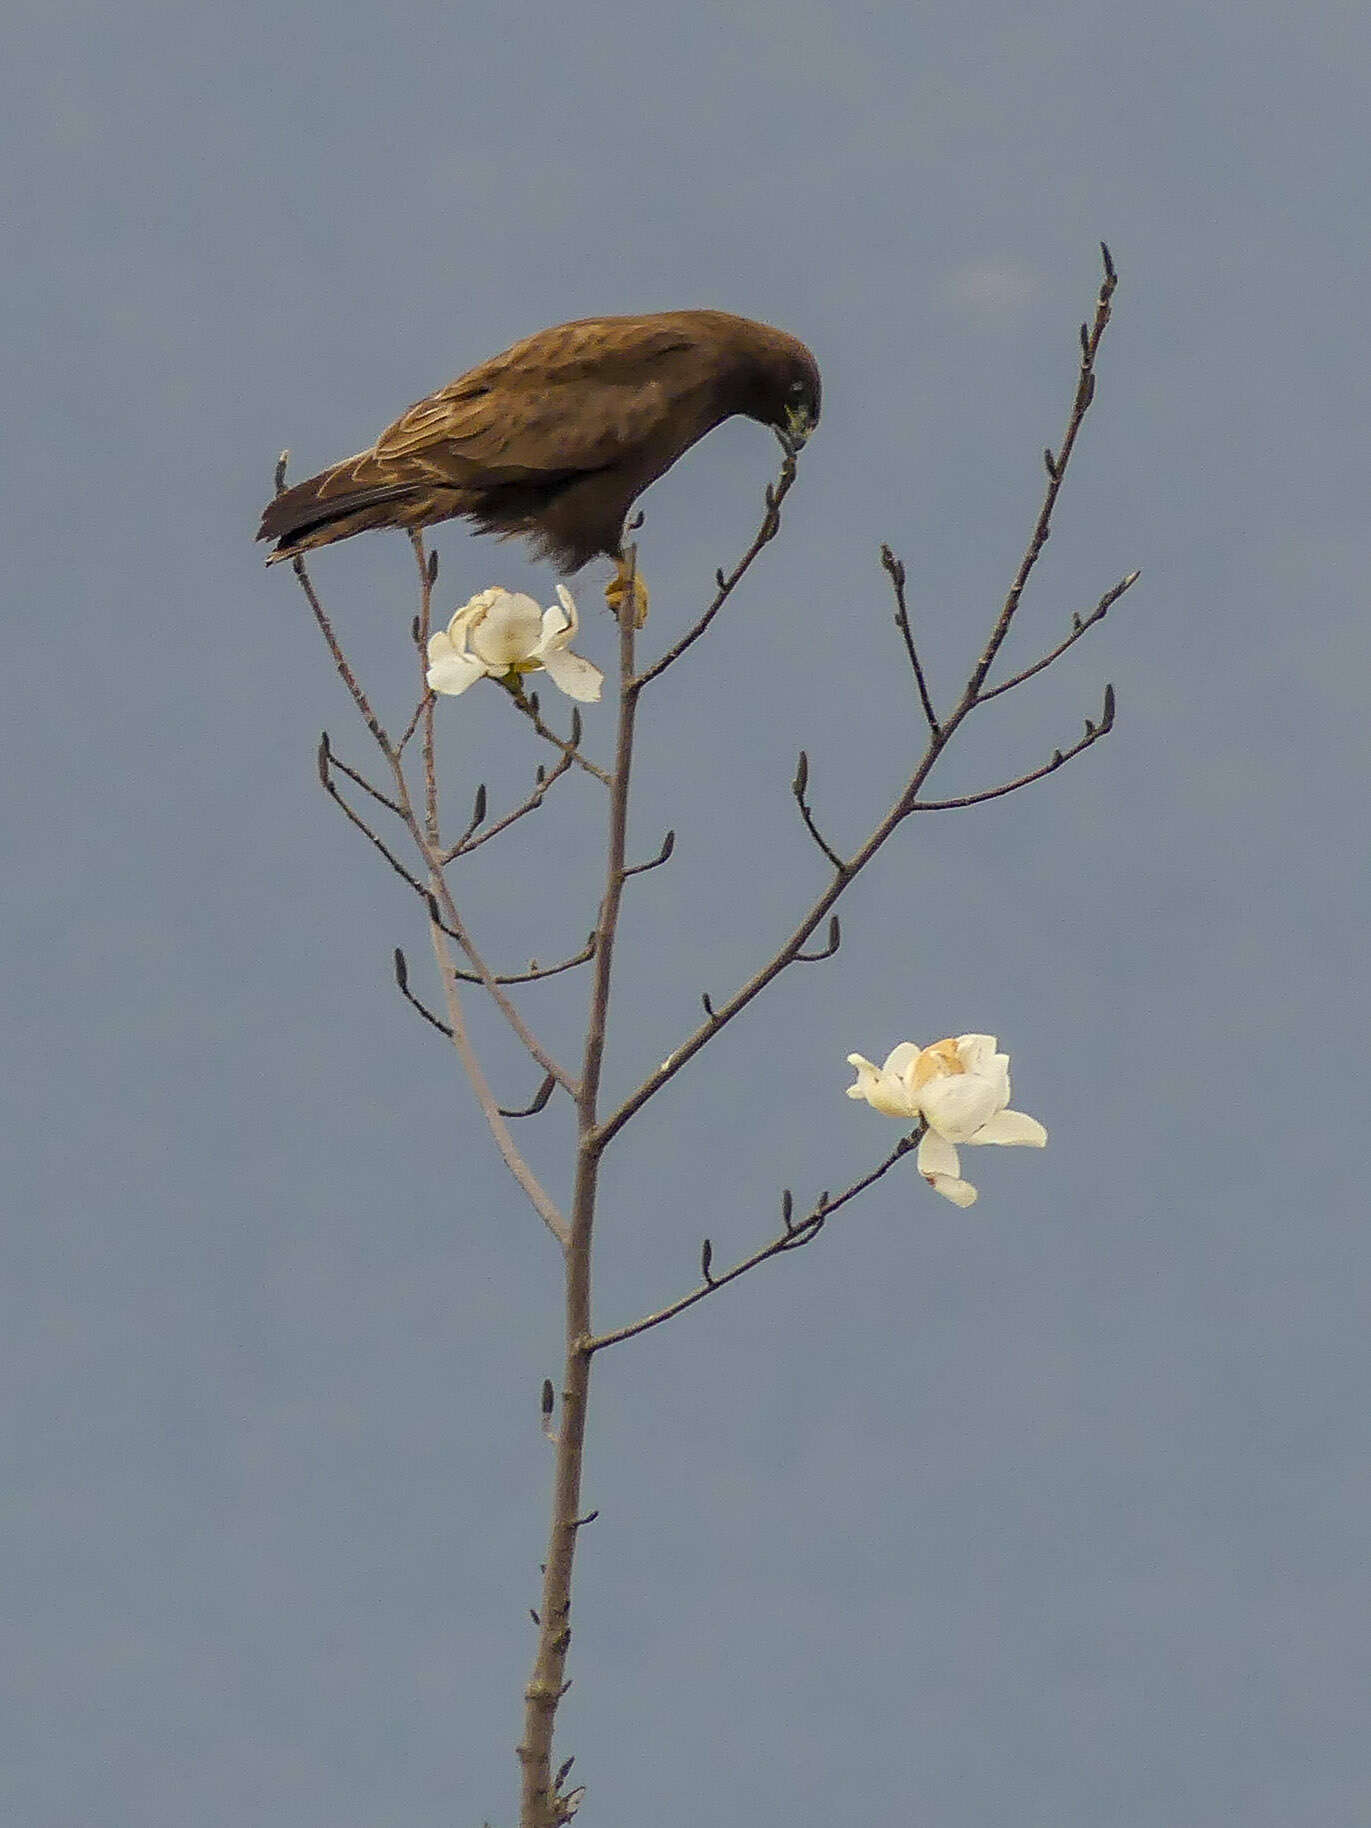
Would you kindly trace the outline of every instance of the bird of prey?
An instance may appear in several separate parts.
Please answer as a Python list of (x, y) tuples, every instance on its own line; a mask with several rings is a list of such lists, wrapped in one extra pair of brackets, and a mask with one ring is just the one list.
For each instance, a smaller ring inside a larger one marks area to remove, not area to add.
[[(602, 553), (617, 561), (617, 574), (606, 593), (617, 612), (627, 591), (623, 545), (626, 518), (637, 497), (713, 427), (739, 413), (774, 428), (793, 444), (801, 444), (819, 418), (822, 385), (814, 357), (798, 339), (776, 328), (716, 310), (695, 309), (581, 320), (537, 332), (415, 404), (381, 434), (375, 445), (280, 493), (264, 510), (257, 538), (275, 540), (268, 564), (376, 527), (417, 528), (464, 516), (481, 532), (527, 537), (535, 556), (550, 558), (565, 575)], [(635, 620), (645, 614), (645, 594), (636, 580)]]

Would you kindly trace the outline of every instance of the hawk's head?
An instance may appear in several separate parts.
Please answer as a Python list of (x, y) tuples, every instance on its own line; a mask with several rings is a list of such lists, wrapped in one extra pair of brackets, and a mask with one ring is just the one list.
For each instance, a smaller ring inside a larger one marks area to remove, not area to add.
[(818, 422), (821, 409), (821, 379), (815, 359), (806, 346), (793, 336), (769, 326), (748, 325), (757, 334), (749, 351), (751, 372), (748, 403), (743, 409), (747, 415), (774, 428), (791, 445), (802, 446)]
[(821, 407), (821, 383), (817, 366), (806, 349), (803, 368), (792, 375), (786, 386), (784, 433), (794, 445), (803, 445), (819, 420)]

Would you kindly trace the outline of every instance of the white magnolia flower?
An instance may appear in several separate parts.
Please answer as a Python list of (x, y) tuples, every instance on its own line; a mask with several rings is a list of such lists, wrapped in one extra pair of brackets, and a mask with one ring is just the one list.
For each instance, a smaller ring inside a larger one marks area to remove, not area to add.
[(908, 1120), (922, 1119), (927, 1126), (916, 1155), (919, 1171), (939, 1193), (963, 1208), (977, 1200), (976, 1188), (961, 1178), (958, 1145), (987, 1144), (1045, 1146), (1048, 1133), (1039, 1122), (1010, 1108), (1009, 1056), (998, 1052), (995, 1036), (972, 1034), (941, 1040), (923, 1049), (908, 1041), (894, 1048), (880, 1068), (859, 1054), (848, 1055), (848, 1063), (857, 1069), (857, 1081), (846, 1090), (849, 1098), (864, 1099), (880, 1113)]
[(575, 602), (565, 586), (557, 585), (559, 603), (542, 612), (533, 598), (494, 586), (477, 594), (453, 616), (446, 630), (435, 633), (428, 642), (427, 686), (434, 692), (457, 696), (480, 678), (490, 675), (514, 683), (528, 673), (544, 669), (565, 694), (580, 701), (599, 700), (604, 676), (593, 664), (569, 651), (569, 643), (579, 628)]

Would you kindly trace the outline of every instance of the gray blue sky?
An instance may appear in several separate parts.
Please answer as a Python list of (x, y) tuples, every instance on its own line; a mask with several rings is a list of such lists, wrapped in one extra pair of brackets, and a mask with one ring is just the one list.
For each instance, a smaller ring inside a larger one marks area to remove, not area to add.
[[(654, 702), (641, 747), (633, 839), (644, 854), (677, 827), (672, 867), (639, 883), (628, 918), (610, 1081), (625, 1087), (766, 953), (820, 879), (786, 791), (804, 745), (820, 813), (842, 841), (864, 832), (901, 778), (917, 725), (876, 548), (901, 551), (939, 692), (955, 688), (1014, 569), (1062, 423), (1104, 235), (1123, 274), (1096, 405), (1012, 651), (1028, 660), (1134, 565), (1140, 586), (1052, 675), (982, 717), (938, 778), (958, 792), (1044, 760), (1117, 685), (1117, 731), (1062, 775), (1002, 805), (914, 822), (849, 898), (839, 960), (790, 978), (630, 1131), (606, 1187), (597, 1309), (613, 1325), (687, 1287), (706, 1230), (721, 1261), (767, 1236), (779, 1187), (842, 1185), (892, 1140), (882, 1119), (844, 1099), (846, 1053), (984, 1027), (1013, 1051), (1016, 1102), (1050, 1126), (1046, 1153), (983, 1151), (970, 1213), (893, 1174), (815, 1244), (599, 1366), (565, 1734), (594, 1824), (914, 1822), (945, 1828), (1270, 1828), (1369, 1820), (1365, 1110), (1367, 847), (1367, 11), (1355, 5), (696, 5), (21, 4), (0, 79), (3, 198), (6, 932), (4, 1696), (0, 1815), (27, 1828), (412, 1828), (513, 1821), (516, 1737), (551, 1470), (536, 1399), (556, 1360), (558, 1281), (549, 1241), (495, 1161), (452, 1061), (395, 996), (390, 948), (424, 957), (419, 919), (319, 794), (312, 754), (321, 726), (358, 759), (358, 732), (290, 577), (264, 572), (250, 536), (282, 445), (298, 476), (363, 445), (406, 403), (535, 327), (584, 314), (710, 303), (784, 323), (817, 351), (827, 393), (784, 531), (711, 639)], [(667, 640), (752, 533), (775, 447), (757, 426), (730, 424), (647, 497), (648, 642)], [(493, 952), (550, 957), (591, 925), (598, 837), (574, 792), (473, 873), (468, 902)], [(321, 555), (314, 571), (367, 678), (398, 695), (414, 593), (404, 542), (376, 534)], [(480, 688), (445, 720), (453, 804), (524, 785), (535, 758)], [(438, 537), (448, 601), (496, 581), (550, 595), (523, 555), (446, 527)], [(586, 578), (584, 651), (608, 665), (613, 628)], [(558, 1186), (566, 1128), (551, 1114), (529, 1147)], [(516, 1102), (533, 1077), (491, 1032), (491, 1064)], [(547, 990), (545, 1025), (565, 1043), (579, 1011)]]

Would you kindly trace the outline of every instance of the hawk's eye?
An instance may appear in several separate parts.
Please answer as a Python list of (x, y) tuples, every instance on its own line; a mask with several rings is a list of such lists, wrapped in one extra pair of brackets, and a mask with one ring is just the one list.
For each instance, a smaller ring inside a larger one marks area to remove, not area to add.
[(797, 377), (790, 383), (787, 391), (790, 398), (798, 401), (807, 395), (807, 382)]

